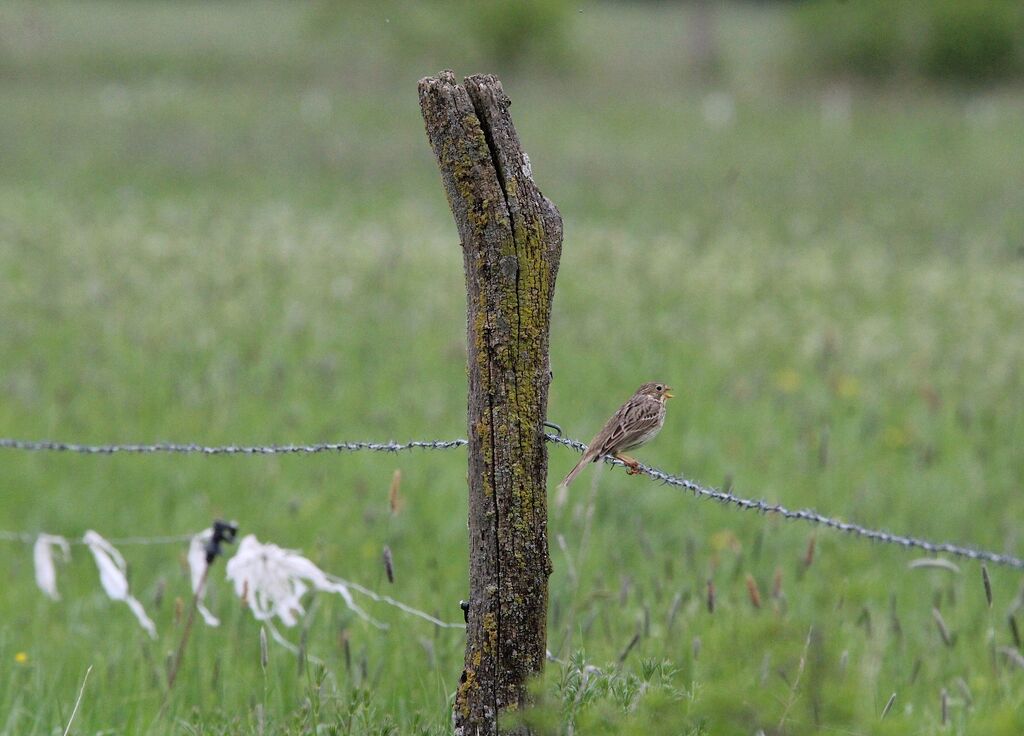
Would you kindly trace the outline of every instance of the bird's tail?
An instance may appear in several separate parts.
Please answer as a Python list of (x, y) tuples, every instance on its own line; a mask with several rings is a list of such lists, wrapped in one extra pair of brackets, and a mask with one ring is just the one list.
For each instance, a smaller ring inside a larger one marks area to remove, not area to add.
[(583, 455), (579, 461), (558, 486), (561, 489), (567, 488), (568, 486), (584, 468), (588, 464), (594, 460), (594, 457), (588, 452)]

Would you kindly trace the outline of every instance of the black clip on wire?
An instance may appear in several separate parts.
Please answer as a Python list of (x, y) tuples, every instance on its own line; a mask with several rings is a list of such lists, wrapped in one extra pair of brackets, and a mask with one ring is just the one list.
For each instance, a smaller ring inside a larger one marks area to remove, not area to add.
[(223, 553), (221, 546), (224, 543), (233, 543), (238, 533), (238, 526), (236, 522), (229, 522), (218, 519), (214, 521), (212, 529), (212, 534), (205, 547), (206, 559), (207, 565), (211, 565), (215, 558), (219, 556)]

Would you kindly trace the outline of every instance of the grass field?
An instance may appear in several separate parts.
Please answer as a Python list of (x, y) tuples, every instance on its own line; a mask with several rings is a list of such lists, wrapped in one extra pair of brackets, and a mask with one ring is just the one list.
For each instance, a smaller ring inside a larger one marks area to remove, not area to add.
[[(648, 463), (708, 484), (898, 532), (1024, 553), (1024, 150), (1022, 90), (867, 89), (788, 81), (784, 10), (730, 5), (719, 14), (726, 62), (716, 85), (695, 82), (677, 45), (687, 12), (667, 5), (582, 5), (569, 24), (570, 52), (561, 66), (484, 67), (471, 51), (409, 45), (400, 5), (355, 3), (343, 17), (307, 3), (16, 2), (0, 6), (0, 436), (92, 442), (196, 441), (208, 444), (452, 438), (465, 435), (464, 294), (458, 241), (419, 115), (415, 81), (442, 68), (500, 72), (539, 185), (561, 208), (567, 229), (553, 321), (551, 419), (584, 441), (641, 381), (666, 380), (678, 390), (662, 435), (638, 454)], [(987, 607), (979, 567), (908, 569), (917, 555), (707, 503), (618, 471), (587, 472), (552, 519), (550, 650), (567, 664), (549, 666), (530, 719), (541, 733), (816, 734), (1024, 733), (1024, 671), (999, 649), (1014, 646), (1008, 621), (1023, 595), (1021, 573), (990, 567), (994, 604)], [(224, 624), (195, 630), (178, 684), (161, 716), (166, 661), (182, 635), (177, 607), (190, 599), (183, 547), (125, 546), (134, 590), (156, 622), (160, 637), (149, 641), (123, 605), (106, 600), (84, 547), (57, 571), (63, 600), (53, 604), (34, 587), (31, 548), (3, 542), (0, 572), (0, 735), (63, 734), (87, 667), (93, 666), (72, 734), (441, 734), (450, 728), (449, 700), (462, 666), (463, 635), (364, 601), (391, 628), (383, 633), (356, 619), (336, 597), (312, 597), (302, 626), (284, 633), (324, 663), (300, 668), (293, 654), (272, 645), (268, 668), (260, 667), (259, 628), (216, 569), (209, 601)], [(89, 527), (111, 537), (192, 532), (225, 515), (262, 540), (301, 549), (322, 568), (454, 621), (467, 588), (464, 451), (438, 453), (293, 457), (75, 456), (2, 452), (0, 530), (80, 535)], [(405, 508), (392, 515), (387, 490), (398, 467)], [(561, 477), (576, 457), (552, 447), (551, 475)], [(393, 586), (380, 563), (384, 544), (395, 554)], [(945, 645), (932, 611), (939, 610), (953, 638)], [(759, 586), (762, 608), (751, 605), (747, 576)]]

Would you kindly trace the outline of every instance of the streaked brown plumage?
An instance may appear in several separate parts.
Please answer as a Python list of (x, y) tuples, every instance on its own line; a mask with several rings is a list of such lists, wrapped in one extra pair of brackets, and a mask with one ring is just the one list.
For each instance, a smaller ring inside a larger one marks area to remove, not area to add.
[(663, 426), (666, 413), (666, 400), (673, 397), (670, 387), (663, 383), (651, 382), (641, 385), (632, 397), (618, 409), (589, 444), (581, 459), (560, 484), (564, 489), (579, 474), (586, 465), (605, 456), (613, 456), (628, 464), (630, 474), (638, 472), (638, 461), (622, 453), (652, 440)]

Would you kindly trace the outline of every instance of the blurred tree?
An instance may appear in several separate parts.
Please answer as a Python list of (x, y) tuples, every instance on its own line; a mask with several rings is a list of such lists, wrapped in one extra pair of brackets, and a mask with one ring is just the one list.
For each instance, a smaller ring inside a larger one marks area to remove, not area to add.
[(698, 76), (707, 81), (714, 80), (721, 68), (721, 55), (716, 33), (715, 4), (712, 0), (696, 0), (693, 4), (689, 43), (690, 61)]
[(469, 5), (470, 10), (466, 11), (467, 29), (477, 38), (486, 59), (497, 65), (518, 66), (531, 58), (548, 63), (562, 63), (566, 58), (569, 23), (571, 16), (569, 3), (564, 0), (482, 0)]
[(939, 81), (985, 82), (1020, 78), (1024, 73), (1024, 4), (1018, 0), (926, 0), (915, 3), (895, 3), (888, 0), (859, 0), (855, 2), (838, 2), (834, 0), (815, 0), (794, 6), (801, 71), (813, 66), (819, 72), (877, 79), (918, 76)]
[(418, 3), (405, 3), (398, 0), (320, 0), (311, 11), (310, 24), (316, 33), (329, 33), (358, 26), (386, 47), (390, 56), (418, 69), (470, 68), (499, 73), (530, 65), (539, 65), (549, 69), (563, 68), (570, 59), (570, 33), (573, 14), (568, 0), (478, 0), (472, 3), (461, 3), (454, 0), (428, 0)]
[(928, 30), (923, 47), (921, 60), (922, 70), (931, 77), (970, 80), (987, 80), (1004, 78), (1024, 70), (1024, 3), (1019, 0), (975, 0), (969, 3), (962, 0), (940, 0), (932, 10)]

